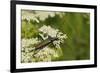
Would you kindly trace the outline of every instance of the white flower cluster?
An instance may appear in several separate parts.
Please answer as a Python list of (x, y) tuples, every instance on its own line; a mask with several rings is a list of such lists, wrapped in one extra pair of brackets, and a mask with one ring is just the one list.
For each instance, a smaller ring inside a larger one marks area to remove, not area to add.
[[(39, 31), (43, 33), (39, 35), (44, 39), (48, 38), (48, 36), (53, 37), (55, 37), (59, 39), (59, 40), (54, 41), (53, 44), (57, 47), (55, 48), (60, 48), (60, 43), (63, 43), (65, 41), (63, 40), (67, 38), (66, 34), (64, 34), (57, 29), (55, 29), (50, 26), (43, 25), (39, 30)], [(47, 36), (44, 37), (45, 33)]]
[(37, 41), (39, 40), (35, 38), (30, 38), (32, 39), (22, 39), (22, 43), (21, 56), (21, 62), (24, 63), (38, 62), (45, 62), (52, 61), (52, 58), (58, 58), (60, 55), (57, 51), (52, 48), (48, 47), (49, 46), (45, 47), (37, 53), (34, 55), (35, 51), (35, 49), (34, 51), (35, 47), (27, 47), (31, 45), (31, 44), (35, 45), (33, 44), (37, 44), (41, 41)]
[(59, 56), (59, 55), (54, 49), (47, 46), (48, 47), (44, 47), (44, 49), (43, 49), (36, 54), (35, 57), (38, 58), (39, 63), (40, 61), (45, 62), (52, 61), (53, 56), (54, 58), (58, 58)]
[(44, 25), (38, 30), (41, 32), (43, 32), (43, 34), (47, 34), (47, 35), (52, 37), (56, 37), (57, 33), (58, 33), (58, 29), (54, 29), (49, 26)]
[(30, 45), (31, 44), (36, 44), (40, 42), (38, 39), (39, 38), (33, 38), (29, 39), (24, 39), (20, 40), (22, 41), (22, 47), (26, 47)]
[[(39, 53), (34, 54), (35, 52), (35, 48), (34, 44), (37, 44), (41, 42), (38, 38), (23, 39), (22, 38), (22, 42), (20, 43), (22, 43), (21, 56), (21, 62), (24, 63), (39, 62), (43, 62), (52, 61), (52, 59), (57, 58), (59, 58), (61, 56), (62, 52), (60, 45), (60, 44), (64, 42), (64, 38), (65, 39), (68, 37), (66, 35), (61, 32), (57, 29), (55, 29), (49, 26), (43, 25), (45, 26), (43, 26), (39, 29), (40, 33), (38, 34), (45, 40), (46, 38), (47, 40), (49, 36), (53, 38), (53, 37), (57, 37), (59, 39), (57, 40), (56, 40), (52, 43), (56, 46), (54, 48), (51, 48), (50, 46), (46, 46), (42, 49), (39, 51), (37, 52)], [(56, 50), (54, 49), (56, 47), (57, 49)], [(47, 36), (45, 36), (46, 33)]]
[(47, 16), (53, 17), (57, 14), (61, 17), (62, 17), (64, 13), (62, 12), (50, 12), (42, 11), (44, 12), (40, 11), (35, 11), (35, 13), (29, 10), (22, 10), (22, 19), (27, 19), (28, 20), (33, 19), (35, 21), (36, 20), (37, 22), (36, 18), (39, 17), (39, 19), (43, 21), (47, 18), (49, 17)]
[[(33, 57), (35, 47), (27, 47), (29, 46), (33, 44), (33, 45), (39, 43), (38, 39), (36, 38), (33, 38), (29, 39), (22, 39), (21, 44), (22, 42), (21, 55), (21, 61), (22, 63), (35, 62), (35, 59)], [(29, 51), (34, 50), (31, 52)]]

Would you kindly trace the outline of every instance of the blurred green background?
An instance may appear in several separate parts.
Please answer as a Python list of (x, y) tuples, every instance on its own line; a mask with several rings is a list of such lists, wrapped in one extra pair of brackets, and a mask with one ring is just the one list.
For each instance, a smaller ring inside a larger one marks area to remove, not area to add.
[(21, 38), (30, 38), (38, 36), (38, 28), (39, 28), (45, 24), (46, 25), (50, 25), (51, 27), (59, 29), (59, 30), (68, 36), (68, 37), (61, 46), (63, 52), (63, 56), (62, 56), (58, 59), (56, 60), (83, 60), (90, 59), (90, 15), (89, 13), (85, 13), (79, 12), (81, 13), (75, 12), (56, 12), (44, 11), (40, 11), (26, 10), (22, 10), (22, 25)]

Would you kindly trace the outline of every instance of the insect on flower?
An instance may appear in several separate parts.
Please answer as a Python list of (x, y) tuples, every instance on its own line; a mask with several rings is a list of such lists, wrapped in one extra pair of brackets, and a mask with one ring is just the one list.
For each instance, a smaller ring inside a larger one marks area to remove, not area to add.
[[(43, 26), (38, 30), (42, 33), (39, 33), (39, 34), (43, 41), (42, 41), (37, 44), (33, 45), (35, 49), (34, 48), (35, 52), (35, 55), (37, 53), (45, 47), (49, 45), (49, 44), (53, 44), (55, 48), (60, 48), (60, 43), (64, 43), (63, 42), (66, 37), (66, 35), (61, 32), (60, 33), (58, 29), (51, 28), (50, 26), (43, 25), (45, 26)], [(29, 51), (31, 52), (34, 50)], [(32, 46), (31, 44), (30, 46)], [(45, 35), (46, 35), (46, 36), (45, 37)], [(28, 45), (28, 47), (29, 47), (29, 46)]]
[[(35, 50), (35, 54), (42, 49), (55, 41), (59, 39), (56, 37), (51, 37), (49, 36), (48, 38), (39, 43), (34, 45), (35, 49), (34, 50)], [(33, 50), (29, 51), (32, 52)], [(30, 47), (29, 45), (28, 47)]]

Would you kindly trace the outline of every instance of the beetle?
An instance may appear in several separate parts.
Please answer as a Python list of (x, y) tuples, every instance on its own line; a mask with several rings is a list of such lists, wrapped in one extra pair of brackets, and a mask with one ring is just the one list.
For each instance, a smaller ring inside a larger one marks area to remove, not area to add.
[(52, 43), (57, 40), (59, 39), (56, 37), (51, 38), (53, 37), (49, 37), (49, 38), (41, 42), (35, 46), (35, 50), (42, 49), (46, 46), (50, 44), (51, 43)]

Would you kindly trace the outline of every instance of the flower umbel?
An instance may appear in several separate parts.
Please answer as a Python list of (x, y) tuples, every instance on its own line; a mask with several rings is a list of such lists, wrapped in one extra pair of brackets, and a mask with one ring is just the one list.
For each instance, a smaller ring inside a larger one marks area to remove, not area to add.
[[(22, 42), (22, 47), (21, 52), (22, 50), (21, 57), (21, 62), (24, 63), (39, 62), (46, 62), (51, 61), (56, 58), (59, 58), (62, 54), (62, 50), (60, 46), (61, 43), (64, 43), (64, 39), (68, 38), (67, 37), (66, 34), (65, 34), (61, 32), (59, 31), (61, 30), (55, 29), (50, 26), (43, 25), (43, 26), (39, 28), (39, 36), (44, 40), (48, 40), (44, 42), (46, 43), (47, 43), (49, 39), (49, 37), (53, 38), (57, 38), (57, 40), (52, 41), (52, 42), (55, 47), (51, 47), (48, 45), (47, 45), (43, 47), (42, 48), (44, 49), (39, 48), (41, 49), (37, 52), (39, 53), (34, 54), (36, 50), (35, 51), (36, 47), (37, 46), (33, 46), (42, 42), (42, 47), (43, 45), (43, 43), (45, 43), (40, 40), (39, 40), (38, 36), (37, 38), (32, 38), (24, 39), (23, 37)], [(39, 47), (41, 45), (40, 43)], [(57, 48), (56, 50), (54, 49)]]

